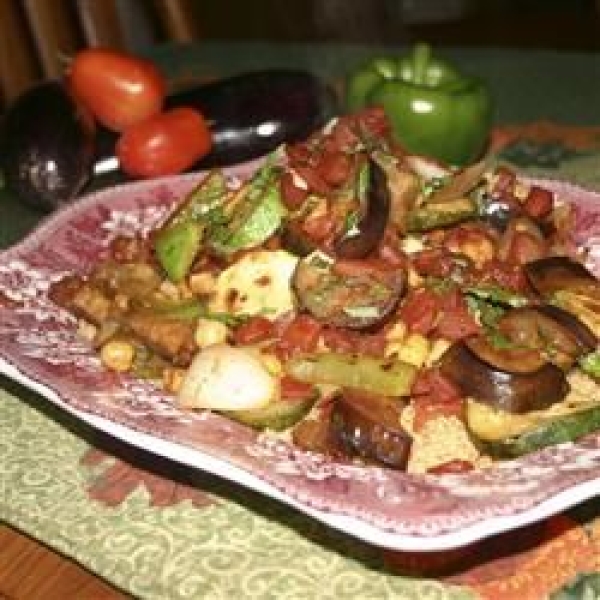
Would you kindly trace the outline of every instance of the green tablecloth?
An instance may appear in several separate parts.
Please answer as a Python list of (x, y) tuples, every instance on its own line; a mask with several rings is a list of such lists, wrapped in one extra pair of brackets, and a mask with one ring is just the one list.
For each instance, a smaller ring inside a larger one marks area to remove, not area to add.
[[(470, 598), (537, 598), (530, 588), (517, 596), (502, 595), (490, 572), (445, 581), (408, 575), (391, 569), (379, 550), (332, 531), (278, 503), (206, 475), (155, 460), (119, 445), (78, 423), (33, 394), (6, 380), (0, 379), (0, 518), (73, 558), (135, 596), (160, 599), (207, 598), (299, 598), (447, 599)], [(468, 68), (487, 77), (496, 97), (498, 122), (519, 123), (542, 119), (573, 125), (600, 126), (600, 61), (598, 55), (563, 55), (547, 52), (522, 53), (490, 50), (474, 51), (448, 51)], [(368, 47), (239, 45), (227, 47), (211, 44), (183, 48), (169, 48), (153, 54), (179, 84), (186, 81), (264, 66), (310, 65), (322, 74), (339, 82), (350, 66), (379, 51)], [(583, 130), (555, 129), (530, 128), (531, 139), (504, 131), (505, 155), (533, 173), (568, 178), (600, 189), (600, 139)], [(559, 554), (562, 543), (573, 564), (556, 581), (557, 588), (579, 572), (599, 571), (600, 525), (594, 519), (598, 504), (592, 502), (585, 509), (586, 530), (577, 526), (551, 548)], [(5, 246), (21, 237), (40, 217), (18, 203), (5, 192), (0, 192), (0, 245)], [(544, 579), (545, 560), (541, 553), (518, 565), (538, 565), (534, 578)]]

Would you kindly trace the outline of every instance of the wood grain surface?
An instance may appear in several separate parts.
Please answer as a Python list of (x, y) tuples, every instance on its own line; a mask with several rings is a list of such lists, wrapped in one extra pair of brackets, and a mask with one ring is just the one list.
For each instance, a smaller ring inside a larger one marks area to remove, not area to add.
[(103, 580), (96, 577), (74, 562), (58, 554), (9, 527), (0, 524), (0, 600), (123, 600), (131, 597), (119, 591)]

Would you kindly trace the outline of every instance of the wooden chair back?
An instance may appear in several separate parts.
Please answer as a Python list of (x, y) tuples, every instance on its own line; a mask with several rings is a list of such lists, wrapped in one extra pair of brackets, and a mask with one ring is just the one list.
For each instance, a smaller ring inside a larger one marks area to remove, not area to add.
[(193, 0), (0, 0), (0, 108), (36, 81), (48, 78), (57, 78), (61, 76), (69, 59), (78, 49), (88, 46), (101, 46), (136, 51), (145, 45), (165, 41), (189, 42), (199, 37), (198, 25), (193, 12)]

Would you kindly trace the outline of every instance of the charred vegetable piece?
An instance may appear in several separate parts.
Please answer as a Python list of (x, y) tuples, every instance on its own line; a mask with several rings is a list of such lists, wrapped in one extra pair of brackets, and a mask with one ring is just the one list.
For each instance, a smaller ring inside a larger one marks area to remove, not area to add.
[(302, 231), (301, 225), (293, 220), (288, 220), (283, 223), (281, 234), (281, 243), (283, 247), (296, 256), (301, 257), (305, 257), (317, 250), (316, 244)]
[(457, 224), (463, 221), (473, 218), (477, 213), (476, 203), (471, 199), (467, 197), (462, 197), (457, 199), (436, 203), (428, 203), (413, 209), (408, 212), (407, 219), (407, 229), (411, 232), (421, 232)]
[(412, 440), (399, 424), (403, 405), (400, 401), (383, 396), (344, 391), (335, 402), (332, 415), (331, 427), (342, 448), (352, 456), (356, 455), (368, 460), (377, 462), (396, 469), (405, 469), (408, 461)]
[(471, 397), (502, 410), (513, 413), (520, 413), (544, 409), (563, 399), (570, 390), (564, 372), (554, 364), (544, 361), (538, 352), (529, 350), (511, 350), (495, 348), (483, 338), (477, 338), (477, 342), (470, 340), (455, 343), (442, 357), (440, 365), (442, 374), (458, 386), (465, 396)]
[(257, 246), (265, 241), (279, 229), (286, 211), (281, 201), (278, 180), (278, 169), (268, 164), (254, 176), (245, 192), (236, 201), (226, 218), (226, 222), (218, 224), (209, 231), (207, 242), (218, 254), (230, 254), (240, 250)]
[(210, 221), (211, 213), (220, 208), (228, 191), (224, 175), (218, 171), (213, 171), (197, 186), (173, 212), (163, 226), (154, 234), (153, 241), (155, 256), (169, 278), (176, 283), (183, 280), (187, 275), (201, 247), (205, 227)]
[(154, 249), (157, 260), (164, 270), (170, 280), (176, 283), (182, 281), (187, 275), (200, 249), (202, 240), (202, 226), (197, 222), (189, 220), (179, 222), (161, 231), (155, 238)]
[(188, 366), (197, 350), (194, 336), (196, 324), (192, 321), (172, 318), (168, 316), (157, 315), (155, 312), (146, 310), (137, 310), (129, 313), (124, 324), (126, 330), (130, 332), (154, 352), (178, 366)]
[(365, 198), (360, 198), (361, 210), (356, 220), (344, 234), (334, 241), (334, 250), (337, 257), (356, 259), (365, 257), (373, 251), (382, 239), (385, 228), (388, 222), (390, 210), (390, 195), (385, 172), (372, 158), (368, 163), (368, 184)]
[(570, 368), (579, 357), (595, 348), (595, 343), (587, 343), (595, 339), (592, 333), (582, 324), (580, 330), (585, 338), (579, 338), (572, 322), (579, 323), (575, 317), (555, 307), (524, 307), (514, 309), (507, 312), (498, 323), (498, 329), (507, 339), (518, 347), (538, 350), (548, 361), (558, 365), (566, 370)]
[(487, 167), (486, 161), (481, 161), (465, 167), (449, 177), (446, 183), (433, 191), (427, 199), (427, 202), (436, 204), (448, 201), (453, 201), (459, 198), (464, 197), (474, 190), (480, 183)]
[(300, 307), (306, 310), (320, 321), (334, 326), (358, 329), (369, 328), (384, 322), (396, 307), (405, 289), (405, 273), (398, 269), (392, 270), (374, 269), (359, 261), (343, 264), (345, 269), (350, 265), (351, 271), (341, 269), (341, 263), (335, 263), (327, 256), (317, 252), (299, 261), (292, 280), (292, 285)]
[(530, 262), (525, 265), (525, 272), (531, 285), (543, 298), (550, 299), (557, 292), (564, 290), (570, 290), (589, 294), (600, 301), (600, 283), (584, 265), (566, 256), (553, 256)]
[(92, 118), (76, 101), (59, 82), (45, 82), (27, 90), (10, 105), (3, 119), (0, 135), (0, 166), (3, 172), (6, 186), (24, 202), (38, 209), (49, 211), (72, 201), (82, 189), (92, 175), (94, 155), (94, 128)]
[(223, 172), (219, 170), (213, 170), (190, 192), (181, 204), (177, 206), (163, 227), (168, 227), (183, 221), (201, 221), (210, 219), (210, 213), (222, 207), (228, 192), (227, 180)]
[(600, 429), (600, 405), (596, 405), (542, 421), (531, 428), (517, 435), (498, 440), (482, 440), (484, 449), (493, 456), (504, 458), (512, 458), (521, 456), (543, 448), (567, 442), (571, 442)]
[(417, 370), (415, 366), (393, 359), (382, 359), (361, 355), (356, 355), (328, 352), (313, 355), (295, 357), (286, 363), (286, 370), (294, 378), (308, 383), (319, 384), (327, 384), (360, 390), (369, 393), (398, 397), (409, 395)]
[(564, 328), (569, 331), (575, 340), (579, 350), (578, 356), (592, 352), (596, 347), (598, 343), (598, 336), (584, 323), (574, 314), (558, 306), (552, 305), (542, 305), (537, 307), (537, 311), (552, 319)]
[(583, 265), (566, 256), (553, 256), (548, 258), (530, 262), (525, 265), (525, 272), (532, 287), (545, 299), (549, 302), (556, 305), (573, 314), (592, 331), (596, 337), (600, 337), (600, 281)]
[(275, 431), (282, 431), (291, 427), (307, 415), (313, 406), (316, 399), (316, 394), (301, 400), (292, 400), (280, 399), (272, 402), (263, 407), (253, 409), (232, 411), (223, 411), (224, 415), (251, 427), (261, 430), (267, 429)]

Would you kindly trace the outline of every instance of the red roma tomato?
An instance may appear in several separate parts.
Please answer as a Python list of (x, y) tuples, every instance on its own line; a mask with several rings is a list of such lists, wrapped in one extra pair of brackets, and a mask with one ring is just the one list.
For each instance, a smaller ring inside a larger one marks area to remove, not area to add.
[(71, 63), (67, 76), (68, 84), (73, 94), (82, 101), (94, 115), (98, 121), (106, 127), (119, 132), (132, 125), (160, 112), (162, 108), (166, 92), (165, 80), (154, 64), (146, 60), (112, 50), (97, 48), (90, 48), (77, 53)]
[(116, 150), (121, 169), (132, 177), (147, 178), (176, 174), (189, 168), (211, 149), (211, 135), (205, 120), (198, 112), (190, 108), (181, 107), (156, 115), (125, 130), (117, 143)]

